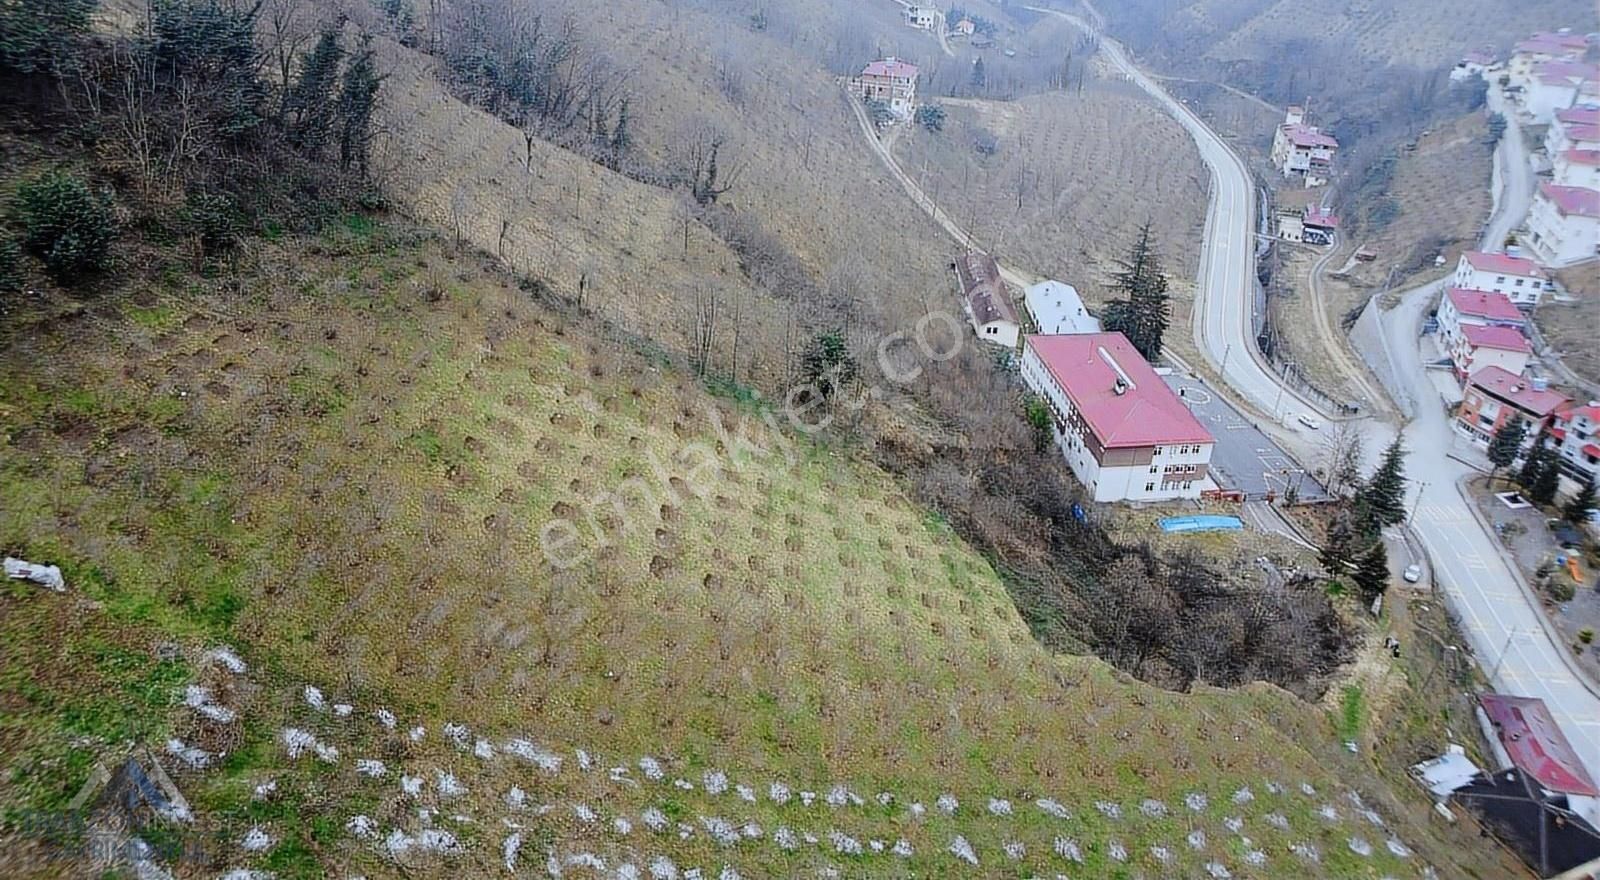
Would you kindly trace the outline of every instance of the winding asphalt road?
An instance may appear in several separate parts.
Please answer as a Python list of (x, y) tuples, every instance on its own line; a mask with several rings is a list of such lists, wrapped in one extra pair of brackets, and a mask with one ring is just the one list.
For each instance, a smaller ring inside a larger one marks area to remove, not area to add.
[[(1500, 546), (1463, 493), (1462, 484), (1476, 469), (1453, 457), (1482, 462), (1483, 455), (1453, 432), (1442, 402), (1423, 369), (1419, 346), (1422, 318), (1444, 284), (1444, 279), (1403, 294), (1401, 306), (1383, 317), (1387, 340), (1411, 399), (1419, 402), (1417, 416), (1400, 430), (1407, 449), (1414, 514), (1410, 523), (1432, 559), (1435, 582), (1445, 595), (1477, 657), (1497, 690), (1542, 698), (1591, 772), (1600, 771), (1600, 691), (1579, 672), (1522, 576), (1507, 561)], [(1258, 362), (1250, 313), (1254, 299), (1254, 189), (1243, 161), (1187, 107), (1170, 96), (1131, 62), (1123, 48), (1076, 15), (1030, 6), (1035, 11), (1064, 18), (1098, 37), (1102, 52), (1125, 76), (1162, 104), (1190, 132), (1213, 175), (1194, 331), (1198, 345), (1232, 388), (1275, 421), (1298, 430), (1301, 449), (1315, 452), (1314, 439), (1287, 418), (1291, 406), (1310, 409)], [(1497, 250), (1509, 232), (1521, 223), (1531, 202), (1534, 182), (1515, 116), (1491, 88), (1490, 107), (1506, 116), (1509, 124), (1496, 155), (1494, 211), (1484, 231), (1482, 247)], [(1396, 435), (1394, 426), (1372, 419), (1363, 421), (1369, 454), (1381, 449)], [(1600, 819), (1600, 803), (1573, 804), (1593, 821)]]

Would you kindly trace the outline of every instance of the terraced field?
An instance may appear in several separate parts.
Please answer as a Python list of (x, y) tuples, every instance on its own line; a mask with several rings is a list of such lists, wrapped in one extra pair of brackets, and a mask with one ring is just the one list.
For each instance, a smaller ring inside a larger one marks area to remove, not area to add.
[(0, 546), (65, 568), (68, 594), (11, 584), (0, 596), (0, 677), (7, 700), (0, 733), (6, 815), (63, 809), (97, 762), (144, 741), (162, 754), (199, 821), (162, 830), (165, 843), (196, 836), (200, 855), (160, 863), (182, 877), (257, 869), (283, 877), (343, 875), (442, 877), (557, 868), (574, 876), (784, 876), (828, 870), (877, 876), (1085, 874), (1089, 876), (1418, 877), (1429, 863), (1453, 877), (1482, 857), (1344, 758), (1322, 713), (1271, 687), (1180, 695), (1131, 684), (1094, 659), (1050, 657), (1030, 637), (993, 569), (878, 471), (849, 453), (765, 424), (765, 410), (746, 394), (715, 397), (650, 348), (519, 290), (508, 279), (409, 230), (354, 217), (323, 239), (266, 244), (234, 294), (180, 273), (129, 301), (23, 315), (0, 347)]

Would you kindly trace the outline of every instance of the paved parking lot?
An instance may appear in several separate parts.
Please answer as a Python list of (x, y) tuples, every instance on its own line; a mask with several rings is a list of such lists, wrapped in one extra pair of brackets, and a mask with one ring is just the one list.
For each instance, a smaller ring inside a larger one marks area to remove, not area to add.
[(1217, 438), (1210, 465), (1213, 477), (1222, 488), (1245, 492), (1249, 498), (1259, 498), (1271, 493), (1281, 497), (1288, 487), (1298, 487), (1300, 500), (1310, 502), (1326, 500), (1330, 497), (1323, 486), (1280, 447), (1259, 430), (1230, 403), (1197, 379), (1176, 373), (1162, 377), (1181, 397), (1200, 421)]

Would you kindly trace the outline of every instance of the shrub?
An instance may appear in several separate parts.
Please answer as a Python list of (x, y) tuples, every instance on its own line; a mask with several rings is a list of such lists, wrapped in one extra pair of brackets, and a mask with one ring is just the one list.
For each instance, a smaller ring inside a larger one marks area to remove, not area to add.
[(1582, 644), (1586, 645), (1593, 644), (1595, 637), (1595, 630), (1592, 628), (1584, 628), (1578, 632), (1578, 639)]
[(189, 196), (187, 210), (188, 225), (199, 242), (204, 256), (215, 256), (231, 250), (237, 243), (242, 231), (238, 213), (231, 200), (225, 196), (206, 193), (196, 193)]
[(22, 267), (21, 262), (22, 257), (20, 249), (14, 240), (8, 238), (0, 239), (0, 294), (18, 293), (23, 287)]
[(1568, 603), (1574, 598), (1576, 593), (1574, 585), (1567, 578), (1552, 578), (1546, 585), (1546, 589), (1554, 600), (1558, 603)]
[(17, 0), (0, 4), (0, 67), (27, 73), (48, 69), (73, 39), (86, 31), (97, 0)]
[(52, 276), (62, 281), (70, 281), (106, 268), (109, 258), (110, 245), (116, 234), (116, 223), (107, 200), (95, 194), (84, 180), (68, 173), (58, 171), (47, 173), (23, 184), (17, 191), (16, 212), (26, 231), (25, 242), (27, 249), (41, 259)]
[(918, 107), (915, 114), (915, 121), (930, 132), (938, 132), (942, 130), (946, 120), (946, 112), (942, 105), (935, 103), (922, 105)]

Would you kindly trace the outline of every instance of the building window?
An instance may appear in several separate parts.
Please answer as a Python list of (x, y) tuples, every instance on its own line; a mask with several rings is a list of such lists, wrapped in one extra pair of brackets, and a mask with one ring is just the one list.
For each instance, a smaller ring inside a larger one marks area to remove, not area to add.
[(1153, 447), (1153, 456), (1160, 456), (1162, 453), (1162, 447)]
[(1158, 467), (1153, 464), (1150, 468), (1150, 474), (1154, 474), (1158, 473)]
[(1191, 488), (1191, 481), (1186, 481), (1182, 483), (1182, 489), (1186, 491)]
[(1145, 491), (1150, 492), (1154, 491), (1155, 487), (1154, 482), (1145, 484)]
[(1524, 286), (1525, 280), (1520, 278), (1515, 281), (1515, 286), (1520, 288), (1520, 287)]

